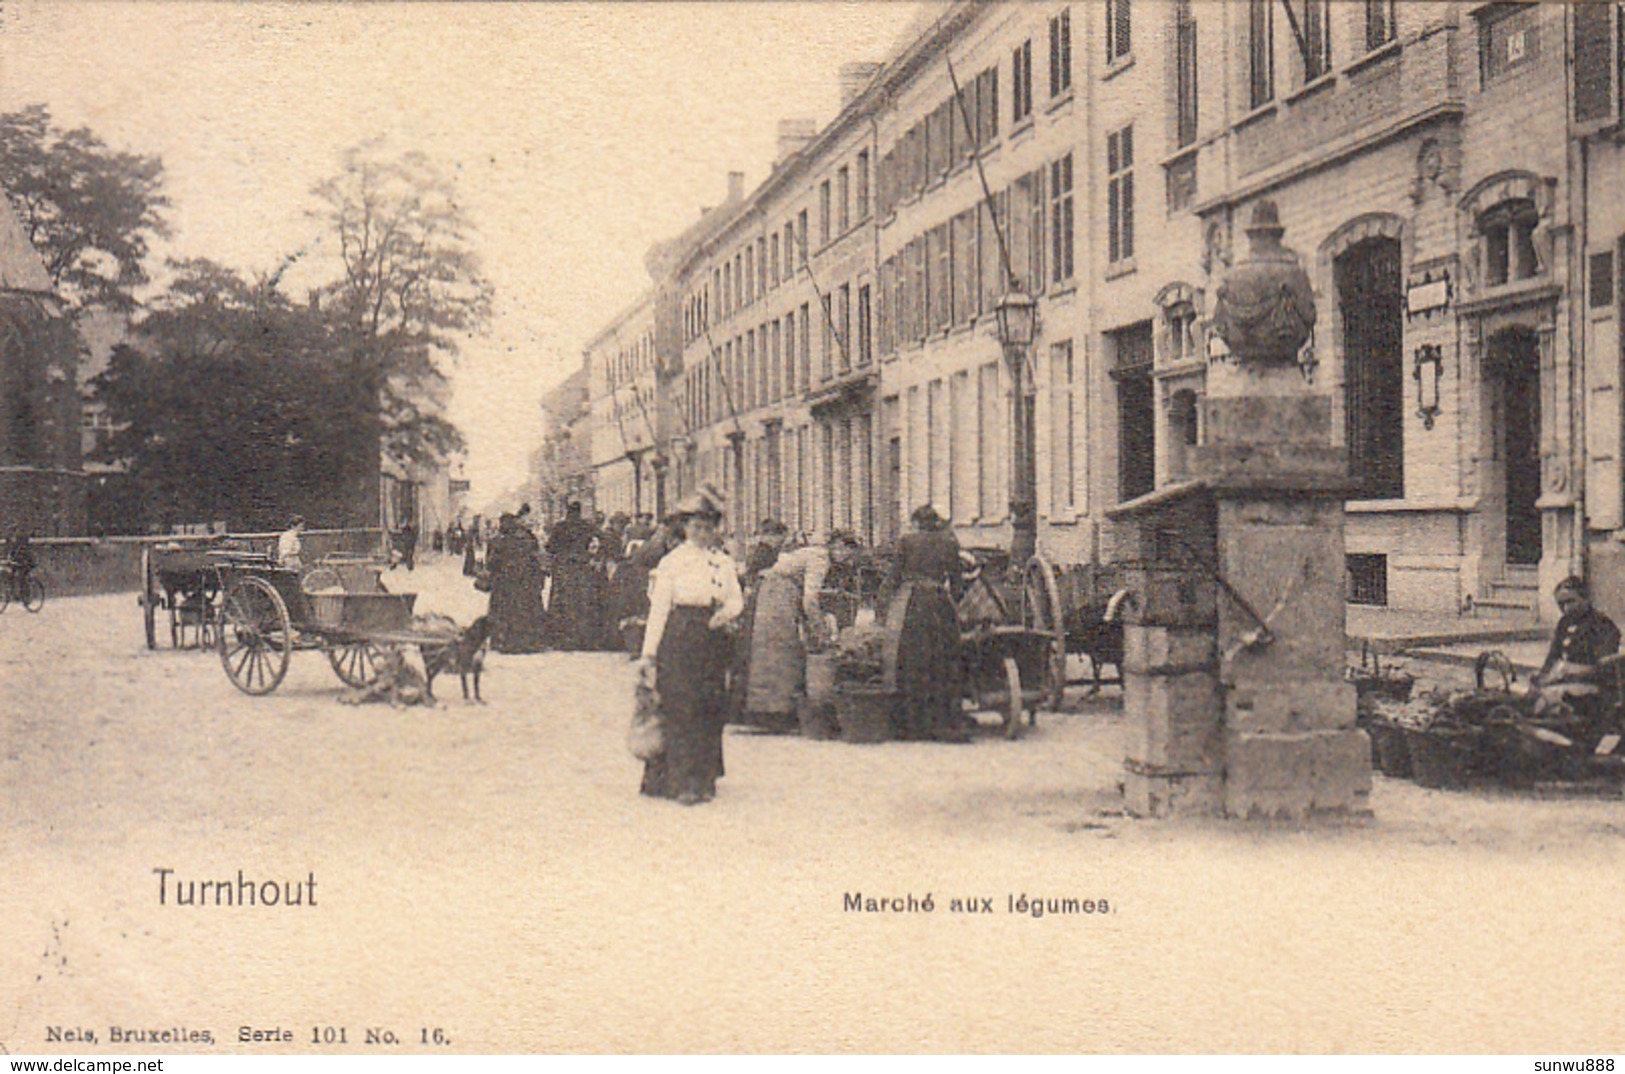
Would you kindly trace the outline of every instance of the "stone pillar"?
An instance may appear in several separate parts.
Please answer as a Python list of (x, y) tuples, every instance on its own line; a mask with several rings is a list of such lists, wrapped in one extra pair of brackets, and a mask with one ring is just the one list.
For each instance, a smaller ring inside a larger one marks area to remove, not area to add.
[(1195, 451), (1195, 472), (1214, 495), (1217, 515), (1216, 566), (1225, 583), (1217, 614), (1217, 677), (1223, 697), (1224, 812), (1231, 816), (1305, 817), (1316, 814), (1368, 812), (1370, 754), (1367, 736), (1355, 726), (1355, 690), (1345, 679), (1344, 505), (1348, 486), (1346, 452), (1334, 444), (1332, 398), (1322, 387), (1311, 385), (1298, 364), (1298, 353), (1311, 336), (1315, 311), (1309, 279), (1285, 247), (1273, 203), (1260, 202), (1250, 225), (1251, 257), (1233, 269), (1218, 291), (1214, 330), (1230, 351), (1208, 369), (1207, 443)]
[(1223, 807), (1224, 763), (1223, 712), (1216, 663), (1217, 589), (1211, 577), (1194, 568), (1189, 549), (1211, 550), (1216, 540), (1214, 504), (1210, 492), (1197, 484), (1154, 492), (1118, 509), (1117, 555), (1124, 566), (1124, 586), (1133, 596), (1125, 609), (1123, 673), (1124, 707), (1133, 727), (1125, 761), (1125, 811), (1143, 817), (1219, 814)]

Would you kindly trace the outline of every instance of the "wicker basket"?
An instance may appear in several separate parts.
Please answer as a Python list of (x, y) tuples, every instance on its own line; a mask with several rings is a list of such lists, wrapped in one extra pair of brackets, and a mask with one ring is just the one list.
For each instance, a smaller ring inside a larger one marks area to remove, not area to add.
[(316, 625), (327, 629), (352, 631), (362, 633), (398, 631), (407, 629), (411, 623), (416, 593), (342, 593), (336, 594), (318, 593), (308, 595)]
[(1465, 787), (1472, 770), (1478, 735), (1472, 731), (1446, 728), (1430, 728), (1422, 731), (1410, 730), (1405, 732), (1409, 745), (1413, 778), (1418, 785), (1434, 789), (1460, 789)]
[(896, 692), (887, 689), (843, 684), (836, 690), (834, 697), (835, 713), (843, 741), (851, 743), (876, 743), (890, 740), (893, 735), (893, 716), (897, 698)]
[(1412, 764), (1410, 747), (1405, 730), (1385, 720), (1372, 720), (1367, 728), (1372, 741), (1374, 762), (1381, 773), (1389, 778), (1408, 779), (1412, 777)]

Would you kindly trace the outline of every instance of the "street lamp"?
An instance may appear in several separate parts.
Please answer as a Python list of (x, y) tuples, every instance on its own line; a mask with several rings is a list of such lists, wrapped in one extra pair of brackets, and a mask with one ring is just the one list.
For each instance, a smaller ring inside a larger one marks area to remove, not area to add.
[(1027, 355), (1036, 335), (1037, 308), (1034, 298), (1013, 286), (995, 304), (997, 336), (1010, 370), (1012, 389), (1012, 486), (1010, 503), (1012, 518), (1011, 569), (1022, 572), (1036, 551), (1036, 460), (1033, 449), (1033, 387), (1027, 376), (1028, 364)]

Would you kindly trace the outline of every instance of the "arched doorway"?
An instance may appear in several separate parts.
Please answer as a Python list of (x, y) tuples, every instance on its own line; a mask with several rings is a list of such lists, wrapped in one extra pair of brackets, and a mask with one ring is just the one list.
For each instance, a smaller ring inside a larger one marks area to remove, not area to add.
[(1490, 336), (1485, 347), (1485, 372), (1491, 415), (1492, 487), (1504, 504), (1505, 562), (1511, 566), (1538, 565), (1542, 554), (1542, 526), (1538, 503), (1541, 487), (1541, 413), (1539, 343), (1536, 331), (1524, 326), (1512, 326)]

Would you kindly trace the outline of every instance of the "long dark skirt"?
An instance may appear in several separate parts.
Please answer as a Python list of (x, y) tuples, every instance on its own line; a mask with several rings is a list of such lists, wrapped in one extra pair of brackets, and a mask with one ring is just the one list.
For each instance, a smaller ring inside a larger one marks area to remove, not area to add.
[(942, 586), (909, 582), (899, 590), (888, 618), (889, 626), (899, 631), (896, 683), (899, 693), (897, 737), (905, 739), (951, 738), (964, 735), (961, 693), (958, 621), (952, 601)]
[(492, 629), (493, 648), (502, 653), (534, 653), (546, 648), (546, 616), (542, 598), (545, 575), (538, 558), (532, 553), (503, 559), (493, 571), (488, 613)]
[(664, 747), (660, 754), (646, 762), (640, 793), (673, 799), (685, 794), (704, 799), (714, 796), (716, 780), (723, 775), (722, 738), (726, 709), (724, 677), (729, 659), (728, 634), (708, 629), (711, 608), (677, 607), (670, 612), (656, 657), (656, 676)]
[(464, 546), (462, 572), (464, 576), (473, 577), (477, 574), (476, 559), (476, 551), (474, 542), (470, 538)]

